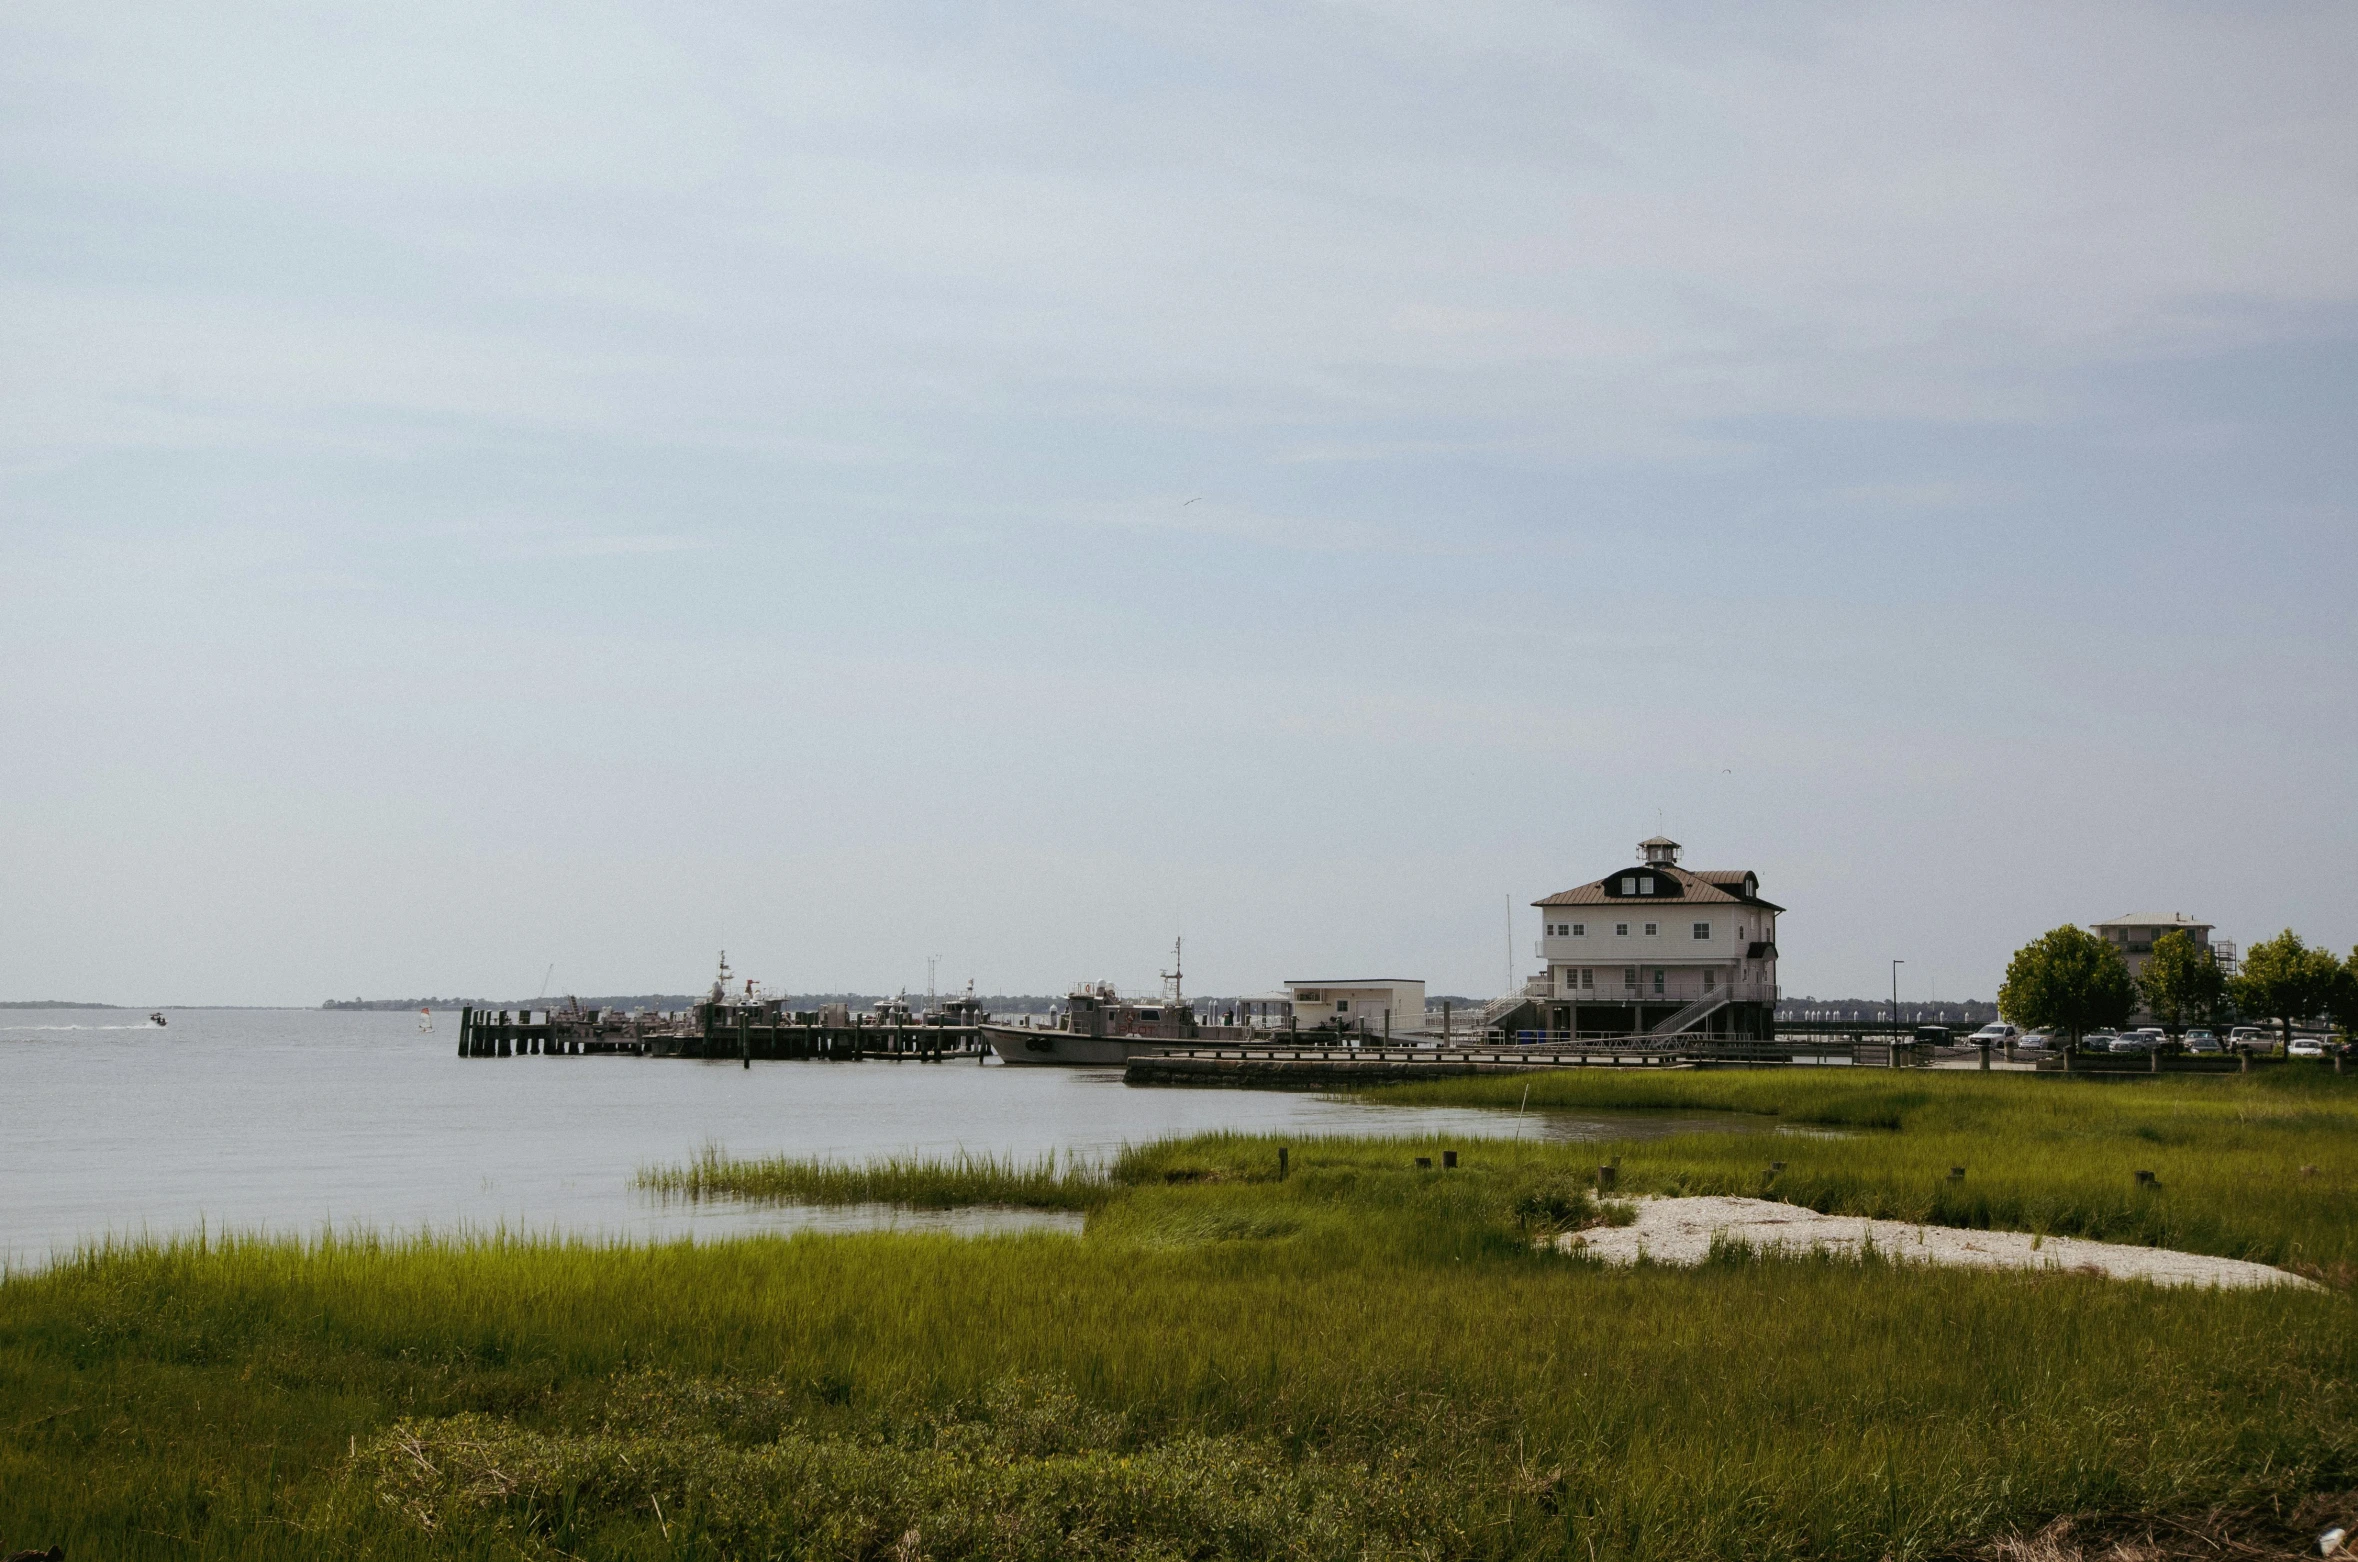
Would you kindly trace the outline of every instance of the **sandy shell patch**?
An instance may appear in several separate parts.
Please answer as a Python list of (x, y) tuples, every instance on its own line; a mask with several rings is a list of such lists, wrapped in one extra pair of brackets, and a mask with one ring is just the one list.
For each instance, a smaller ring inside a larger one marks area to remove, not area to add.
[(2315, 1283), (2268, 1265), (2163, 1249), (2021, 1233), (1961, 1229), (1853, 1216), (1824, 1215), (1803, 1207), (1754, 1198), (1701, 1196), (1635, 1198), (1636, 1223), (1569, 1233), (1558, 1239), (1560, 1247), (1613, 1262), (1701, 1263), (1720, 1236), (1756, 1248), (1854, 1257), (1868, 1246), (1893, 1261), (1995, 1269), (2050, 1269), (2172, 1285), (2200, 1285), (2236, 1288), (2281, 1285), (2311, 1286)]

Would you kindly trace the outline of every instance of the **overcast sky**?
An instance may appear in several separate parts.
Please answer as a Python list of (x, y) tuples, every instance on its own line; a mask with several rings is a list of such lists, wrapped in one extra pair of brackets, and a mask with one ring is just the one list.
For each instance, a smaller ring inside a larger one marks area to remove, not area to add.
[(1990, 997), (2011, 949), (2054, 924), (2181, 909), (2246, 942), (2289, 925), (2345, 951), (2358, 937), (2358, 92), (2358, 7), (2306, 6), (1135, 5), (155, 6), (18, 0), (0, 28), (0, 997), (304, 1004), (361, 994), (692, 989), (725, 943), (740, 971), (795, 990), (978, 987), (1148, 986), (1184, 931), (1191, 988), (1234, 993), (1298, 976), (1400, 975), (1487, 995), (1534, 968), (1535, 898), (1611, 872), (1662, 829), (1701, 867), (1753, 868), (1778, 902), (1787, 993), (1880, 993)]

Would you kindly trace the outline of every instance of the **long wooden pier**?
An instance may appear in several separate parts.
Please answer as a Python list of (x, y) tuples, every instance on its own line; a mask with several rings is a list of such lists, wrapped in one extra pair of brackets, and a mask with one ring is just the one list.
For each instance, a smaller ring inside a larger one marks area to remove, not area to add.
[(768, 1006), (706, 1003), (685, 1014), (627, 1014), (593, 1009), (494, 1011), (462, 1008), (458, 1052), (461, 1058), (615, 1055), (755, 1061), (789, 1059), (943, 1062), (985, 1053), (979, 1026), (936, 1016), (878, 1018), (862, 1015), (787, 1012)]
[(1150, 1052), (1134, 1053), (1125, 1066), (1125, 1082), (1134, 1085), (1255, 1085), (1267, 1088), (1321, 1089), (1337, 1084), (1593, 1067), (1663, 1068), (1668, 1067), (1788, 1065), (1800, 1061), (1889, 1066), (1891, 1049), (1844, 1039), (1710, 1041), (1702, 1038), (1639, 1038), (1511, 1045), (1492, 1041), (1446, 1044), (1363, 1043), (1333, 1044), (1290, 1039), (1251, 1043), (1163, 1043)]

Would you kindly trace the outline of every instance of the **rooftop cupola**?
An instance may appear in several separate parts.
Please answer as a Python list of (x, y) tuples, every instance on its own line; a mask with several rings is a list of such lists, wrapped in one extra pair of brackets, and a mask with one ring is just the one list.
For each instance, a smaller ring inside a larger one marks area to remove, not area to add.
[(1664, 836), (1656, 836), (1640, 843), (1641, 859), (1649, 865), (1672, 866), (1676, 864), (1682, 849), (1680, 844)]

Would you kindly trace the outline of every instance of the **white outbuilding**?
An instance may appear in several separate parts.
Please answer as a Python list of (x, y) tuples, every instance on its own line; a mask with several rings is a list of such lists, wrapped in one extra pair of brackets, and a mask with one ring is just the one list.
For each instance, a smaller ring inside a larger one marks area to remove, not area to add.
[(1305, 1029), (1331, 1024), (1361, 1028), (1375, 1034), (1421, 1028), (1425, 1015), (1425, 983), (1421, 980), (1390, 978), (1355, 978), (1351, 979), (1288, 979), (1286, 983), (1296, 1027)]

